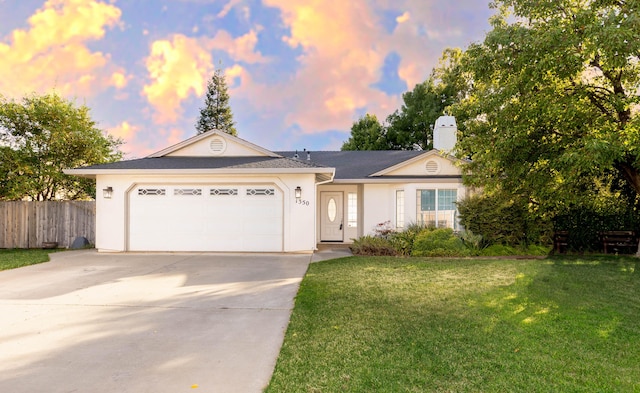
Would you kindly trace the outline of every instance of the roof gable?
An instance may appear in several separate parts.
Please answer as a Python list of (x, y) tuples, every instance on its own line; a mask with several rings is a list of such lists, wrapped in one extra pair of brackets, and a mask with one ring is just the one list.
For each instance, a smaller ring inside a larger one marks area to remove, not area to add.
[(262, 157), (280, 157), (279, 155), (247, 141), (219, 130), (213, 130), (200, 134), (148, 156), (148, 158), (169, 157), (251, 157), (255, 156)]
[(459, 160), (453, 157), (443, 154), (439, 151), (434, 149), (424, 153), (405, 161), (371, 174), (372, 177), (399, 176), (456, 176), (461, 175), (461, 170), (456, 164)]

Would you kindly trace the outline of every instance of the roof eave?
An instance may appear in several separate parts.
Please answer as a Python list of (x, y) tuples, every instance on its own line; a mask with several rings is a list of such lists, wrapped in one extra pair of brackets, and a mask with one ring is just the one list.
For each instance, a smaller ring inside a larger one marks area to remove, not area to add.
[(77, 169), (66, 169), (62, 171), (66, 174), (94, 178), (98, 175), (181, 175), (197, 174), (199, 175), (208, 174), (300, 174), (327, 174), (333, 177), (335, 173), (335, 168), (323, 168), (318, 168), (201, 168), (179, 169), (107, 169), (95, 170), (79, 168)]
[(435, 180), (446, 181), (457, 181), (462, 180), (462, 175), (445, 175), (443, 176), (413, 177), (393, 178), (378, 177), (376, 178), (340, 179), (335, 179), (334, 177), (333, 183), (338, 184), (340, 183), (345, 184), (387, 184), (416, 183), (431, 182)]

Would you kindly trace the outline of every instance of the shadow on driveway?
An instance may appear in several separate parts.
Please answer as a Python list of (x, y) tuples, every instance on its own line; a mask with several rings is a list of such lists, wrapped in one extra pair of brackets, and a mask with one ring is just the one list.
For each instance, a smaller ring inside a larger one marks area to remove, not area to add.
[(260, 392), (270, 379), (289, 319), (295, 295), (312, 255), (278, 254), (99, 254), (94, 251), (74, 251), (52, 254), (52, 262), (0, 272), (0, 392), (24, 392)]

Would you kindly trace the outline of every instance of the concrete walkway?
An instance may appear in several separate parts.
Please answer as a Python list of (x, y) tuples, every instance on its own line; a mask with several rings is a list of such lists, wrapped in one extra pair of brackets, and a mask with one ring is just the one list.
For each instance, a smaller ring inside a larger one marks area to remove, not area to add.
[(333, 257), (334, 253), (300, 254), (99, 254), (94, 251), (74, 251), (53, 254), (52, 262), (0, 272), (0, 393), (124, 392), (260, 392), (269, 381), (279, 352), (299, 285), (310, 261)]

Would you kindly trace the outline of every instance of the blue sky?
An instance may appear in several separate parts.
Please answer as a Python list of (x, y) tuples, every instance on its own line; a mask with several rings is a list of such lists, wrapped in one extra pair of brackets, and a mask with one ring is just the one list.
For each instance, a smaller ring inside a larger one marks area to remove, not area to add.
[(238, 136), (271, 150), (337, 150), (348, 137), (351, 125), (364, 113), (372, 113), (383, 119), (402, 105), (401, 94), (426, 79), (446, 47), (466, 47), (472, 42), (481, 41), (489, 28), (488, 19), (493, 13), (485, 0), (287, 0), (0, 0), (0, 75), (0, 93), (6, 97), (18, 99), (33, 92), (46, 94), (54, 89), (63, 96), (90, 107), (92, 116), (101, 129), (125, 140), (123, 148), (129, 158), (142, 157), (195, 135), (195, 123), (206, 92), (206, 84), (216, 68), (222, 68), (227, 78)]

